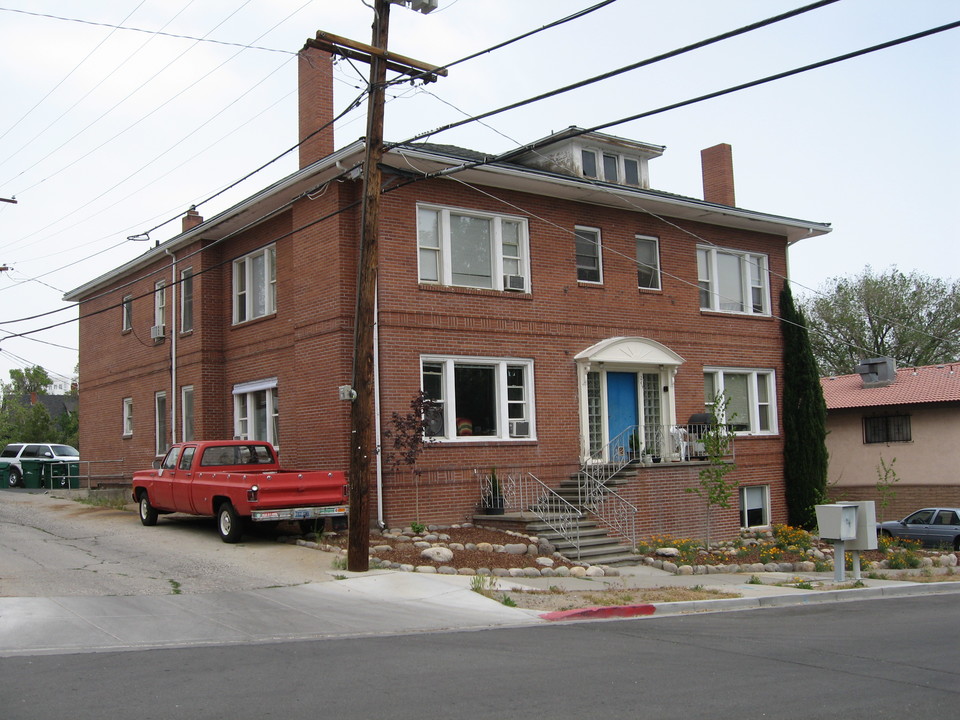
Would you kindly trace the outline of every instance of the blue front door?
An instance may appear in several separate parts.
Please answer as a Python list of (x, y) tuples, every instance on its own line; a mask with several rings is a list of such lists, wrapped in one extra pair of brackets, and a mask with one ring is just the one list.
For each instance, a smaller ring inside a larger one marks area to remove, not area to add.
[[(608, 440), (612, 440), (629, 427), (639, 425), (638, 378), (637, 373), (619, 372), (606, 372), (607, 388), (607, 402)], [(630, 452), (629, 439), (625, 438), (626, 447), (621, 450), (615, 447), (610, 449), (612, 454), (620, 452)]]

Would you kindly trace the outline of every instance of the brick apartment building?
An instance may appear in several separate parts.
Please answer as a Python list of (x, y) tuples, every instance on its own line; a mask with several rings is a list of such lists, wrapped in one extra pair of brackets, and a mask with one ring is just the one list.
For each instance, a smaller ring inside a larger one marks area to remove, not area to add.
[[(705, 201), (651, 190), (648, 165), (664, 148), (603, 134), (563, 131), (538, 150), (442, 177), (409, 181), (483, 156), (459, 148), (424, 144), (394, 147), (385, 155), (377, 310), (376, 407), (381, 440), (393, 412), (405, 413), (421, 388), (437, 401), (428, 442), (414, 472), (393, 465), (385, 451), (376, 464), (372, 523), (455, 522), (471, 517), (479, 504), (479, 478), (490, 471), (531, 473), (553, 487), (587, 461), (619, 451), (607, 443), (629, 427), (656, 462), (640, 465), (618, 492), (636, 507), (639, 532), (702, 536), (706, 508), (684, 489), (695, 485), (702, 463), (691, 459), (677, 435), (718, 391), (725, 391), (737, 416), (735, 446), (740, 505), (713, 518), (713, 536), (732, 535), (741, 526), (785, 521), (781, 425), (782, 353), (777, 303), (787, 272), (787, 247), (796, 240), (829, 232), (830, 226), (735, 208), (729, 145), (703, 151)], [(65, 295), (80, 304), (81, 443), (85, 459), (121, 459), (124, 473), (150, 464), (173, 441), (192, 438), (251, 437), (272, 440), (287, 467), (347, 469), (350, 403), (339, 398), (338, 386), (351, 384), (357, 250), (359, 246), (362, 140), (335, 151), (330, 128), (300, 145), (300, 170), (205, 222), (194, 210), (184, 216), (182, 233)], [(308, 50), (300, 56), (301, 139), (333, 117), (330, 57)]]

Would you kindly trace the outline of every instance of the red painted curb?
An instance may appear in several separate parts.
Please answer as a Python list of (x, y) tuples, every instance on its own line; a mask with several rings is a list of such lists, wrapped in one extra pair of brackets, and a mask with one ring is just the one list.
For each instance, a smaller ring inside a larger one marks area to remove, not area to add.
[(575, 619), (601, 619), (621, 617), (631, 617), (653, 615), (656, 610), (656, 606), (652, 604), (635, 605), (592, 607), (545, 613), (539, 615), (540, 618), (550, 621), (557, 621)]

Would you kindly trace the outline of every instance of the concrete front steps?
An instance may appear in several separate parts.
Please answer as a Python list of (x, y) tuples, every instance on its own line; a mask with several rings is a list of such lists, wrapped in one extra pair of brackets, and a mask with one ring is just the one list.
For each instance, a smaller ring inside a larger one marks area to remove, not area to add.
[(597, 521), (589, 517), (582, 518), (578, 521), (580, 545), (579, 557), (576, 547), (572, 541), (566, 540), (530, 511), (500, 515), (474, 515), (474, 524), (506, 530), (512, 530), (541, 538), (552, 544), (564, 557), (572, 562), (581, 562), (593, 565), (631, 565), (640, 563), (639, 557), (632, 552), (632, 548), (609, 536), (608, 531), (598, 525)]

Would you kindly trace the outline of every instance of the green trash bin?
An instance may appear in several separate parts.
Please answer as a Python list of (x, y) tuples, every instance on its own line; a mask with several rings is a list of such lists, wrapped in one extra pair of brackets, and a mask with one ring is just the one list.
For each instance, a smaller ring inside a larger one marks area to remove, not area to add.
[(38, 459), (33, 459), (21, 458), (20, 461), (22, 476), (23, 487), (30, 489), (38, 489), (42, 487), (42, 475), (46, 461)]
[(9, 471), (10, 463), (7, 461), (0, 461), (0, 488), (4, 488), (9, 487)]
[(54, 461), (46, 463), (45, 468), (48, 468), (49, 476), (44, 475), (44, 487), (63, 489), (69, 488), (74, 489), (79, 489), (79, 462), (75, 461)]

